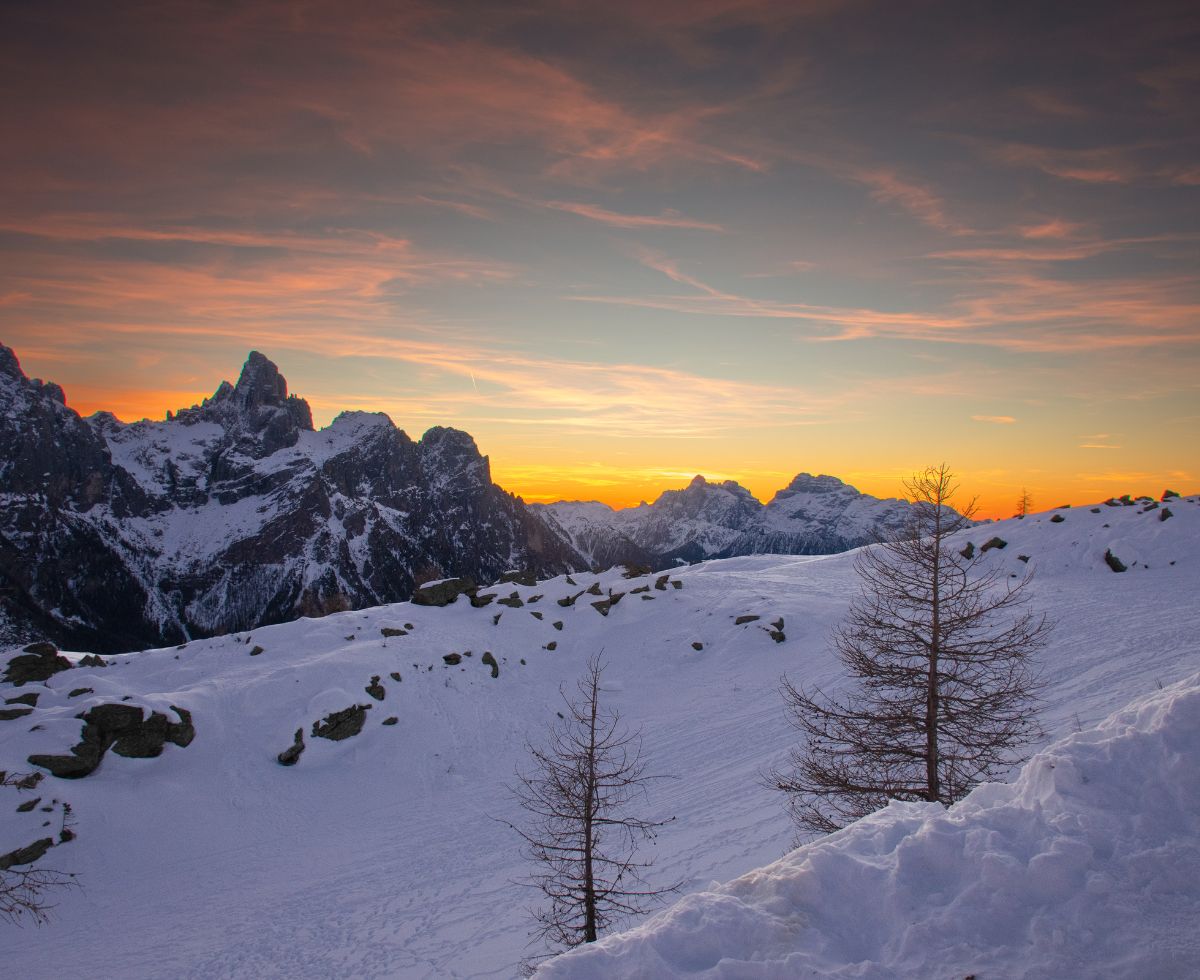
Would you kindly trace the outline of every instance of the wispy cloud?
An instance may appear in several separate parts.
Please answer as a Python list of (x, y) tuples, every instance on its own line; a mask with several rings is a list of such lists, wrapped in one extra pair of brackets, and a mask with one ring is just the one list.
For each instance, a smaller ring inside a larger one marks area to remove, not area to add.
[(1016, 423), (1017, 419), (1011, 416), (995, 415), (972, 415), (971, 420), (979, 422), (1005, 425)]

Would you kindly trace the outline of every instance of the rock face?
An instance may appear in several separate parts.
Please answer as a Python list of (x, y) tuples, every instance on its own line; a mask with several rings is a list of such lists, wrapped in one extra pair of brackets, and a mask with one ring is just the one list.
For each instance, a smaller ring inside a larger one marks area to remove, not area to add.
[(533, 505), (535, 510), (597, 568), (626, 561), (661, 570), (678, 563), (762, 553), (795, 554), (828, 554), (849, 550), (905, 528), (912, 504), (898, 499), (883, 500), (864, 494), (833, 476), (800, 473), (765, 505), (736, 482), (711, 483), (697, 475), (685, 489), (664, 492), (654, 503), (617, 511), (597, 502)]
[(309, 405), (293, 394), (272, 361), (251, 351), (236, 385), (223, 381), (210, 398), (163, 421), (124, 424), (105, 412), (84, 419), (67, 407), (59, 386), (25, 378), (11, 349), (0, 348), (0, 593), (0, 643), (45, 636), (69, 648), (118, 652), (410, 598), (418, 582), (458, 575), (489, 583), (514, 568), (548, 577), (587, 564), (538, 514), (491, 482), (489, 464), (468, 433), (437, 426), (415, 442), (381, 413), (343, 413), (326, 429), (314, 432)]
[(81, 733), (81, 741), (71, 748), (71, 755), (31, 755), (28, 760), (33, 765), (46, 769), (57, 777), (73, 779), (87, 777), (99, 766), (106, 752), (111, 748), (114, 753), (129, 758), (153, 758), (161, 755), (167, 741), (183, 748), (190, 745), (196, 735), (190, 712), (176, 706), (171, 707), (181, 720), (173, 722), (164, 714), (154, 711), (145, 719), (142, 707), (121, 703), (106, 703), (97, 706), (80, 716), (84, 722)]

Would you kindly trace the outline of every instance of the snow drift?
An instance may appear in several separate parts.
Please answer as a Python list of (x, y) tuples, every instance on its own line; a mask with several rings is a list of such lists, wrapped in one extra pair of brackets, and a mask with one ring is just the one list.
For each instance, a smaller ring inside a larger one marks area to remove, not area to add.
[(984, 784), (948, 811), (935, 804), (896, 804), (725, 885), (689, 896), (643, 925), (547, 963), (538, 975), (548, 980), (679, 976), (713, 978), (874, 977), (1180, 978), (1197, 976), (1200, 961), (1200, 673), (1130, 704), (1093, 728), (1070, 735), (1032, 758), (1012, 784)]

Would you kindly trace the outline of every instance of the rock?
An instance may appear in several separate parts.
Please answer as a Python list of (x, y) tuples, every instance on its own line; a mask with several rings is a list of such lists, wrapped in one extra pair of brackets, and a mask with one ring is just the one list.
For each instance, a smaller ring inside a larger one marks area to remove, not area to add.
[(1173, 490), (1165, 489), (1162, 494), (1160, 499), (1164, 502), (1169, 499), (1181, 497), (1179, 493)]
[(1153, 511), (1159, 509), (1159, 503), (1152, 501), (1145, 506), (1141, 513), (1145, 513)]
[(386, 638), (404, 636), (408, 635), (408, 630), (389, 627), (382, 627), (380, 631), (382, 636)]
[(786, 636), (782, 630), (773, 629), (768, 631), (769, 636), (777, 643), (781, 643), (786, 640)]
[(775, 630), (782, 631), (784, 628), (784, 619), (781, 615), (778, 619), (770, 624)]
[(70, 691), (67, 698), (73, 698), (87, 694), (94, 693), (94, 689), (89, 687), (83, 687), (79, 688), (76, 688)]
[(679, 580), (672, 580), (670, 584), (671, 584), (674, 589), (679, 590), (683, 588), (683, 583)]
[(387, 718), (382, 722), (382, 726), (395, 726), (398, 722), (398, 716), (391, 716)]
[[(107, 662), (98, 655), (88, 654), (81, 658), (78, 662), (78, 666), (82, 667), (103, 668), (107, 666)], [(178, 648), (182, 649), (187, 646), (185, 644)]]
[(974, 557), (975, 549), (973, 543), (969, 542), (967, 544), (959, 553), (965, 560), (970, 560)]
[(28, 762), (32, 765), (47, 769), (51, 774), (60, 778), (71, 779), (83, 778), (95, 771), (103, 756), (103, 751), (98, 746), (81, 743), (72, 748), (72, 755), (29, 755)]
[(981, 553), (985, 553), (993, 548), (1002, 550), (1007, 546), (1007, 542), (998, 537), (993, 537), (986, 542), (981, 548)]
[(377, 701), (381, 701), (385, 699), (386, 695), (386, 690), (380, 683), (380, 675), (372, 676), (370, 684), (365, 688), (365, 692)]
[(32, 713), (33, 709), (28, 707), (23, 708), (14, 708), (0, 709), (0, 721), (15, 720), (21, 717), (26, 716)]
[(1112, 553), (1110, 549), (1106, 549), (1104, 557), (1105, 561), (1113, 572), (1120, 573), (1124, 572), (1128, 569), (1121, 560)]
[(1024, 563), (1028, 563), (1031, 557), (1027, 555), (1018, 555), (1017, 558), (1020, 561)]
[(450, 653), (442, 657), (446, 665), (451, 666), (460, 664), (462, 659), (461, 655), (457, 653)]
[(499, 666), (492, 653), (490, 652), (485, 652), (481, 659), (483, 664), (491, 667), (491, 677), (496, 679), (499, 675)]
[[(557, 641), (551, 641), (545, 645), (543, 649), (552, 652), (557, 649)], [(524, 660), (522, 660), (522, 664), (524, 664)]]
[(251, 657), (260, 655), (264, 652), (264, 648), (258, 645), (256, 645), (250, 650), (249, 654)]
[(623, 563), (624, 569), (623, 578), (628, 579), (649, 575), (652, 571), (648, 566), (632, 562), (627, 562)]
[(650, 585), (644, 585), (630, 590), (629, 594), (633, 595), (645, 593), (650, 590)]
[(735, 621), (735, 625), (742, 625), (748, 623), (754, 622), (760, 619), (759, 615), (747, 614), (736, 617)]
[(523, 571), (511, 570), (503, 573), (497, 581), (497, 584), (508, 583), (512, 583), (530, 587), (537, 584), (537, 579), (535, 573), (531, 571)]
[(176, 723), (169, 723), (168, 728), (167, 740), (179, 747), (186, 748), (195, 738), (196, 732), (190, 711), (175, 705), (170, 705), (171, 710), (175, 712), (181, 720)]
[(488, 605), (498, 597), (494, 592), (481, 595), (472, 595), (469, 599), (471, 606), (477, 608), (482, 608)]
[(16, 704), (32, 707), (36, 707), (40, 696), (40, 692), (28, 692), (11, 698), (5, 699), (5, 704), (10, 705)]
[(527, 600), (526, 600), (528, 604), (533, 604), (538, 602), (544, 597), (543, 594), (534, 594), (536, 595), (529, 596)]
[[(573, 606), (579, 597), (585, 593), (582, 591), (578, 593), (558, 599), (557, 604), (563, 607), (568, 607)], [(592, 594), (599, 594), (598, 592)]]
[(592, 585), (585, 590), (585, 593), (599, 596), (603, 594), (600, 586), (598, 582), (593, 582)]
[(1051, 523), (1061, 523), (1065, 521), (1065, 518), (1060, 514), (1055, 514), (1050, 520)]
[(397, 671), (390, 672), (390, 677), (396, 682), (401, 682), (402, 680), (401, 674)]
[(691, 645), (694, 651), (699, 651), (703, 650), (703, 643), (699, 641), (693, 641)]
[(153, 758), (161, 755), (168, 735), (169, 725), (167, 717), (156, 710), (135, 729), (124, 734), (115, 740), (111, 747), (113, 752), (118, 755), (131, 758)]
[(653, 601), (655, 597), (647, 594), (644, 594), (639, 597), (643, 600), (649, 601)]
[(40, 859), (53, 845), (52, 838), (44, 838), (24, 847), (19, 848), (0, 856), (0, 869), (5, 871), (13, 867), (30, 864)]
[(1165, 507), (1161, 510), (1158, 518), (1160, 522), (1170, 519), (1173, 515), (1172, 511), (1168, 508)]
[(294, 740), (292, 745), (277, 756), (277, 762), (284, 767), (295, 765), (306, 748), (303, 737), (303, 728), (298, 728), (294, 735)]
[(594, 608), (604, 616), (607, 617), (612, 604), (610, 600), (605, 599), (590, 603), (593, 608)]
[(496, 603), (513, 608), (520, 608), (525, 604), (521, 599), (518, 592), (515, 591), (507, 597), (498, 599)]
[(574, 588), (577, 584), (570, 575), (566, 575), (565, 580), (566, 584), (573, 586)]
[(665, 574), (660, 576), (655, 580), (654, 587), (656, 590), (665, 591), (670, 577), (669, 574)]
[(314, 722), (312, 729), (312, 736), (338, 741), (353, 737), (360, 733), (365, 722), (366, 712), (371, 705), (354, 705), (342, 710), (331, 713), (319, 722)]
[(539, 611), (530, 611), (530, 613), (535, 619), (539, 620), (543, 620), (543, 613)]
[(420, 586), (413, 593), (411, 601), (414, 605), (444, 607), (454, 602), (462, 594), (474, 594), (477, 588), (475, 583), (469, 578), (453, 578)]
[(41, 797), (37, 797), (20, 804), (16, 808), (16, 812), (29, 812), (33, 810), (41, 800)]
[(558, 631), (562, 631), (564, 625), (562, 621), (556, 621), (551, 624), (554, 629)]
[(503, 613), (498, 613), (493, 616), (493, 626), (497, 626)]
[(25, 647), (23, 653), (9, 660), (3, 680), (16, 686), (21, 686), (28, 682), (45, 681), (55, 674), (73, 668), (71, 662), (58, 654), (57, 648), (52, 644), (45, 642), (38, 642)]
[(1102, 512), (1100, 507), (1090, 508), (1090, 513), (1097, 514), (1098, 514)]

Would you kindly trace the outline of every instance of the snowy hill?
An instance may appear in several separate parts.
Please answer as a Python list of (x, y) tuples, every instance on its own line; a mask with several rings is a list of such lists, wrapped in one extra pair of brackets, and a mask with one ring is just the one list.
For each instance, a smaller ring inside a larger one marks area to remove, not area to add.
[(874, 498), (831, 476), (800, 473), (765, 505), (733, 480), (713, 484), (697, 475), (685, 489), (665, 491), (654, 503), (618, 510), (596, 502), (563, 502), (533, 507), (583, 555), (591, 556), (593, 567), (605, 567), (615, 561), (626, 561), (663, 569), (679, 563), (755, 554), (829, 555), (858, 547), (904, 528), (911, 504), (903, 500)]
[[(957, 863), (967, 840), (1005, 895), (1028, 897), (1029, 880), (1097, 935), (1161, 937), (1143, 918), (1160, 909), (1196, 918), (1194, 825), (1181, 824), (1188, 797), (1159, 800), (1156, 745), (1177, 753), (1180, 777), (1197, 770), (1194, 695), (1171, 685), (1200, 671), (1200, 504), (1191, 497), (1149, 509), (1146, 504), (1063, 510), (968, 530), (981, 562), (1019, 576), (1033, 568), (1035, 602), (1060, 620), (1044, 659), (1048, 742), (1082, 732), (1041, 758), (1012, 789), (992, 788), (947, 816), (903, 806), (776, 864), (793, 836), (782, 802), (759, 778), (793, 742), (777, 691), (780, 674), (829, 686), (840, 671), (825, 642), (856, 587), (851, 557), (743, 556), (629, 580), (616, 571), (485, 589), (498, 597), (482, 607), (461, 598), (445, 607), (399, 603), (113, 657), (103, 666), (75, 666), (21, 686), (0, 684), (3, 701), (38, 694), (29, 711), (0, 721), (0, 770), (30, 771), (29, 755), (62, 755), (90, 736), (78, 717), (117, 704), (141, 710), (139, 736), (121, 735), (90, 775), (74, 781), (53, 776), (0, 807), (0, 854), (58, 828), (57, 800), (72, 804), (78, 838), (48, 851), (44, 865), (79, 874), (82, 890), (60, 893), (53, 924), (5, 933), (6, 970), (32, 979), (97, 973), (138, 977), (513, 977), (525, 950), (531, 895), (511, 883), (528, 871), (506, 821), (520, 818), (505, 787), (560, 706), (559, 686), (573, 683), (589, 654), (605, 650), (607, 699), (642, 729), (651, 771), (677, 776), (654, 786), (650, 815), (676, 818), (658, 837), (651, 882), (684, 881), (683, 905), (602, 946), (617, 957), (595, 972), (589, 951), (579, 959), (580, 976), (666, 976), (693, 968), (710, 976), (791, 976), (786, 960), (850, 976), (862, 963), (919, 963), (886, 946), (904, 925), (882, 920), (879, 948), (852, 944), (867, 910), (970, 929), (972, 865)], [(997, 918), (993, 933), (967, 933), (941, 947), (946, 976), (1019, 974), (1020, 959), (1005, 960), (1020, 922)], [(1101, 849), (1111, 839), (1161, 845), (1185, 879), (1165, 874), (1154, 852), (1126, 875), (1088, 878), (1083, 871), (1126, 868)], [(172, 726), (188, 712), (195, 738), (162, 742), (156, 757), (135, 757), (156, 712)], [(1092, 947), (1064, 934), (1058, 976), (1105, 975), (1086, 959)], [(362, 731), (339, 742), (312, 735), (312, 727), (361, 704)], [(907, 892), (881, 890), (906, 856), (936, 864)], [(753, 935), (711, 926), (723, 903), (763, 916)], [(857, 914), (834, 936), (834, 919), (803, 919), (805, 903), (824, 897)], [(686, 963), (671, 929), (685, 927), (690, 908), (706, 923)], [(758, 949), (776, 972), (720, 972), (719, 959), (749, 959)], [(1063, 922), (1037, 912), (1038, 943), (1051, 944)], [(1149, 694), (1129, 718), (1089, 735), (1104, 717)], [(642, 958), (650, 930), (665, 930), (656, 948), (667, 968)], [(277, 763), (300, 729), (306, 746), (294, 766)], [(835, 882), (796, 871), (828, 856)], [(1145, 733), (1146, 755), (1120, 741), (1125, 730)], [(1137, 797), (1102, 820), (1116, 789)], [(1116, 759), (1108, 782), (1094, 771), (1100, 758)], [(1071, 771), (1088, 775), (1090, 790), (1067, 782)], [(1047, 767), (1056, 757), (1069, 762), (1052, 780)], [(783, 616), (782, 643), (765, 627)], [(1091, 859), (1072, 843), (1086, 833)], [(1127, 567), (1115, 574), (1106, 552)], [(611, 591), (620, 601), (598, 610)]]

